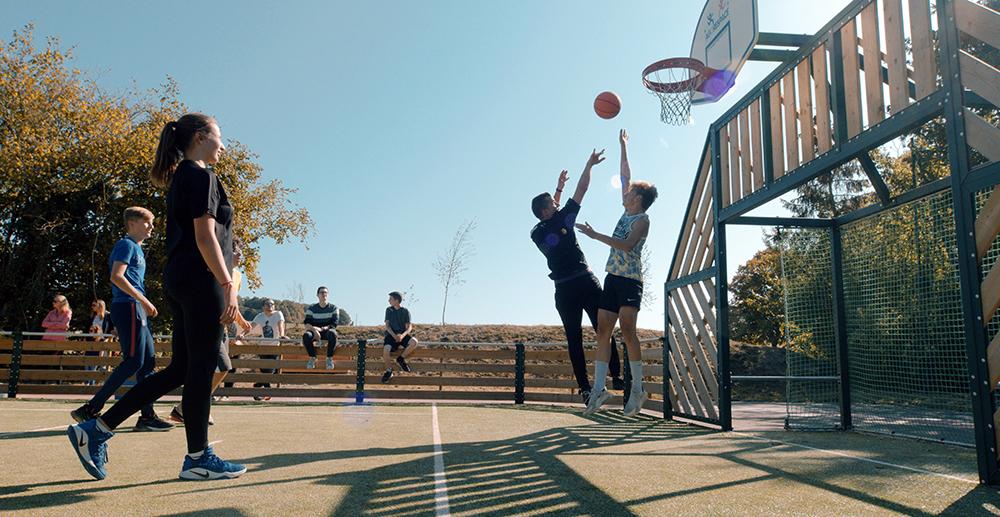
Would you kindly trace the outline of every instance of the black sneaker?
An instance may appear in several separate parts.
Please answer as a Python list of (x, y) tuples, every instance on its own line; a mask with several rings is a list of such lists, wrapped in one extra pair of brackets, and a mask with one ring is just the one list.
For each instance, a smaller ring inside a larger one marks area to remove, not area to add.
[(411, 368), (402, 356), (398, 356), (400, 357), (397, 357), (396, 361), (404, 372), (411, 372)]
[(173, 424), (162, 419), (155, 415), (151, 416), (140, 416), (134, 428), (137, 431), (168, 431), (176, 426)]
[(619, 377), (612, 377), (612, 389), (618, 391), (623, 391), (625, 388), (625, 383), (623, 379)]
[(579, 390), (579, 394), (580, 394), (582, 398), (582, 401), (586, 406), (589, 402), (590, 397), (591, 393), (591, 390)]
[(100, 412), (95, 411), (87, 404), (85, 404), (75, 410), (71, 411), (71, 416), (76, 422), (80, 423), (100, 417)]
[(388, 383), (390, 379), (391, 379), (393, 375), (393, 371), (390, 369), (384, 373), (381, 379), (382, 384), (383, 383)]

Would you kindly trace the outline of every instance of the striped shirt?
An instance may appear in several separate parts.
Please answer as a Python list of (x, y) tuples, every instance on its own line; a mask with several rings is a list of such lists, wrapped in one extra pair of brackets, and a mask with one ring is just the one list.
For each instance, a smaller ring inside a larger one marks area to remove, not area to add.
[(335, 326), (339, 325), (339, 315), (338, 308), (333, 304), (328, 303), (324, 308), (318, 303), (310, 306), (306, 309), (304, 323), (318, 327)]

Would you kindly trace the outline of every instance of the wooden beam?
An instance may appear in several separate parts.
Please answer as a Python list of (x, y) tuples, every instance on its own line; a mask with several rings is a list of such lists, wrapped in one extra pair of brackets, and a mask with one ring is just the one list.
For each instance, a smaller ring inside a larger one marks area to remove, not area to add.
[(1000, 185), (997, 185), (987, 200), (985, 205), (977, 217), (975, 224), (975, 233), (977, 248), (977, 258), (981, 262), (991, 247), (997, 236), (1000, 235)]
[(965, 116), (967, 139), (968, 144), (970, 145), (991, 161), (1000, 161), (1000, 130), (978, 115), (968, 108), (965, 108)]

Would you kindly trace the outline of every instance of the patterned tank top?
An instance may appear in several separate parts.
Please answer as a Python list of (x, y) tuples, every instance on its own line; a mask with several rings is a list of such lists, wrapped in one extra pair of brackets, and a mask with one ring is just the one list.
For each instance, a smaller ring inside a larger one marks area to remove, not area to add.
[[(642, 273), (641, 254), (646, 238), (644, 237), (637, 242), (634, 248), (628, 252), (612, 247), (605, 271), (614, 275), (632, 279), (643, 282)], [(630, 215), (626, 212), (620, 218), (612, 235), (615, 239), (626, 240), (629, 236), (635, 221), (648, 217), (646, 213)]]

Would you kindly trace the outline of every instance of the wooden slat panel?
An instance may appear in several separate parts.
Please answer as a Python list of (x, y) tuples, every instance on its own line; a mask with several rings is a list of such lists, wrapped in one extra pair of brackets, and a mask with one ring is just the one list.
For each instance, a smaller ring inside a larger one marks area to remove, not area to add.
[(728, 207), (734, 201), (731, 193), (732, 189), (730, 174), (729, 153), (729, 140), (728, 129), (725, 125), (719, 128), (720, 173), (719, 176), (722, 180), (722, 208)]
[(705, 246), (699, 255), (703, 254), (704, 258), (700, 267), (699, 270), (703, 270), (713, 266), (715, 261), (714, 231), (714, 228), (709, 228), (709, 238)]
[(1000, 382), (1000, 332), (993, 339), (988, 348), (987, 352), (988, 372), (990, 380), (990, 390), (995, 390)]
[[(691, 384), (695, 387), (693, 394), (706, 414), (712, 418), (717, 418), (714, 406), (714, 399), (709, 395), (710, 391), (706, 385), (713, 380), (704, 378), (702, 367), (694, 359), (691, 352), (697, 345), (693, 340), (695, 336), (687, 321), (681, 318), (675, 308), (676, 300), (668, 307), (672, 318), (681, 324), (677, 333), (681, 345), (677, 347), (680, 353), (681, 363), (684, 367), (681, 371), (682, 375), (686, 375), (692, 382)], [(685, 332), (679, 332), (681, 327)]]
[(711, 395), (708, 399), (713, 405), (718, 397), (718, 387), (714, 373), (715, 361), (706, 360), (703, 347), (700, 341), (708, 338), (697, 335), (691, 322), (694, 318), (679, 304), (680, 300), (674, 296), (672, 309), (674, 317), (679, 316), (679, 320), (687, 336), (688, 348), (682, 349), (682, 353), (686, 353), (688, 357), (695, 360), (688, 362), (689, 367), (698, 370), (700, 375), (695, 376), (696, 381), (702, 379), (702, 386), (706, 387)]
[(737, 119), (735, 116), (728, 124), (729, 145), (730, 175), (730, 183), (732, 191), (732, 200), (734, 203), (744, 198), (748, 193), (743, 188), (741, 178), (739, 149), (738, 148), (739, 136), (738, 132), (739, 128)]
[(821, 46), (812, 53), (815, 104), (816, 112), (816, 134), (818, 154), (823, 154), (832, 148), (832, 135), (827, 68), (827, 57), (825, 44)]
[(917, 101), (937, 90), (937, 68), (930, 18), (929, 0), (908, 0), (913, 68), (914, 68), (913, 76)]
[(790, 70), (782, 79), (782, 83), (785, 135), (785, 149), (787, 161), (787, 167), (789, 171), (796, 169), (800, 165), (799, 152), (799, 131), (797, 125), (797, 114), (795, 97), (794, 70)]
[[(698, 201), (698, 210), (692, 223), (692, 234), (689, 248), (683, 258), (683, 263), (679, 273), (681, 277), (700, 270), (700, 253), (714, 228), (711, 223), (712, 219), (710, 212), (711, 202), (713, 194), (711, 181), (707, 181)], [(705, 170), (706, 177), (710, 171)]]
[[(710, 146), (702, 156), (702, 164), (700, 168), (695, 188), (694, 203), (698, 203), (706, 190), (711, 191), (709, 178), (710, 176), (711, 152)], [(681, 245), (678, 248), (680, 258), (688, 255), (684, 252), (693, 245), (692, 240), (692, 234), (695, 224), (699, 206), (696, 204), (689, 208), (690, 212), (686, 216), (683, 231), (680, 241)], [(672, 280), (679, 278), (679, 273), (683, 265), (681, 260), (676, 260), (670, 277)]]
[(982, 305), (984, 322), (990, 322), (1000, 306), (1000, 261), (998, 261), (991, 269), (984, 280), (981, 287)]
[(752, 163), (752, 150), (750, 145), (749, 116), (749, 111), (745, 110), (739, 114), (740, 138), (741, 178), (743, 187), (742, 188), (745, 197), (749, 195), (754, 191), (753, 184), (751, 167)]
[(977, 150), (991, 161), (1000, 161), (1000, 130), (969, 109), (965, 107), (965, 115), (967, 139), (968, 144)]
[(861, 11), (862, 30), (863, 34), (862, 41), (862, 46), (864, 50), (865, 68), (865, 96), (867, 103), (867, 109), (868, 127), (873, 126), (882, 121), (885, 116), (883, 85), (881, 73), (882, 66), (879, 47), (879, 33), (877, 3), (873, 2)]
[[(705, 316), (711, 317), (712, 313), (703, 316), (696, 311), (697, 306), (692, 296), (687, 287), (683, 287), (679, 289), (688, 307), (688, 311), (692, 319), (696, 324), (696, 330), (700, 332), (699, 336), (702, 347), (709, 352), (707, 354), (703, 352), (698, 357), (710, 365), (716, 366), (717, 360), (717, 350), (715, 346), (715, 338), (714, 333), (709, 332)], [(717, 389), (714, 393), (717, 398), (718, 394)]]
[(0, 350), (12, 350), (13, 348), (13, 341), (12, 339), (4, 338), (0, 338)]
[(886, 50), (886, 61), (889, 83), (890, 112), (894, 115), (909, 105), (909, 99), (907, 75), (906, 56), (904, 43), (903, 12), (902, 0), (883, 0), (883, 22), (885, 30)]
[(961, 50), (959, 55), (962, 84), (997, 106), (1000, 106), (1000, 71), (989, 64)]
[(694, 387), (689, 385), (690, 379), (685, 375), (680, 374), (680, 368), (683, 363), (678, 364), (680, 355), (679, 349), (681, 345), (678, 336), (680, 332), (680, 327), (673, 322), (670, 326), (671, 356), (669, 362), (669, 372), (678, 404), (682, 411), (687, 414), (695, 414), (692, 404), (689, 402), (687, 394), (694, 391)]
[(768, 101), (770, 105), (770, 119), (773, 167), (773, 175), (775, 179), (779, 178), (786, 173), (784, 147), (784, 140), (782, 127), (780, 83), (779, 81), (769, 88), (768, 92)]
[[(711, 210), (713, 206), (712, 189), (707, 189), (701, 207), (701, 213), (697, 216), (700, 223), (698, 230), (700, 237), (697, 247), (689, 272), (701, 271), (707, 267), (704, 263), (705, 251), (710, 248), (714, 233), (714, 218)], [(714, 259), (714, 255), (709, 258)]]
[(691, 286), (691, 290), (697, 299), (702, 310), (706, 315), (706, 322), (709, 326), (713, 335), (717, 336), (718, 332), (716, 324), (717, 316), (714, 304), (710, 301), (705, 293), (707, 287), (705, 281)]
[(853, 18), (840, 29), (843, 52), (843, 61), (847, 126), (847, 132), (848, 138), (852, 138), (860, 133), (862, 126), (860, 80), (860, 65), (858, 57), (856, 22)]
[(1000, 185), (997, 185), (989, 197), (985, 205), (977, 217), (975, 224), (975, 233), (977, 248), (977, 256), (980, 262), (989, 250), (1000, 231)]
[(752, 167), (753, 177), (753, 187), (755, 191), (760, 189), (764, 184), (764, 178), (762, 158), (762, 140), (761, 99), (759, 98), (750, 105), (750, 120), (751, 140), (753, 159)]
[(996, 48), (1000, 48), (1000, 13), (981, 4), (965, 0), (955, 0), (956, 23), (960, 31), (964, 32)]
[(796, 70), (798, 85), (798, 114), (801, 130), (802, 162), (808, 162), (815, 158), (813, 112), (813, 103), (811, 97), (812, 91), (810, 67), (808, 58), (803, 60), (797, 65)]

